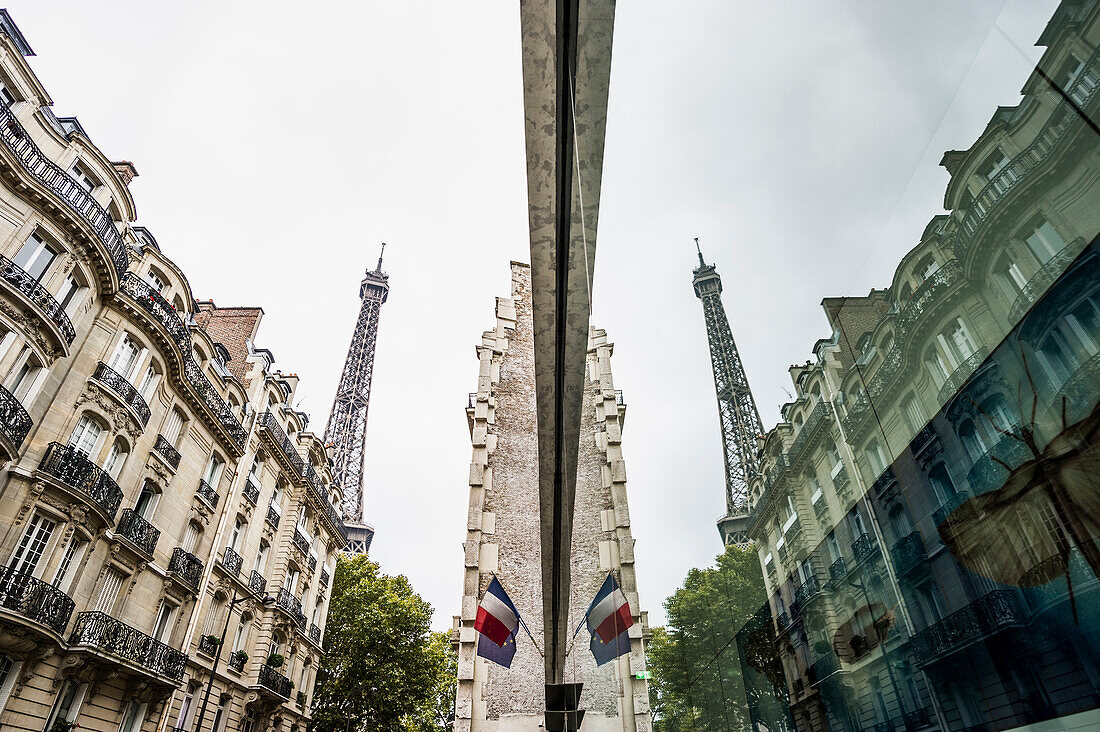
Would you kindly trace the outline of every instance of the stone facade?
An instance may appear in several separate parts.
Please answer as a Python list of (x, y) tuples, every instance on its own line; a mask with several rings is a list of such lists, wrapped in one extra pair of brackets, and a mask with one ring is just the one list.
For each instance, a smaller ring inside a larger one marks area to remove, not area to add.
[[(262, 311), (195, 302), (187, 279), (146, 229), (137, 225), (130, 189), (137, 170), (129, 163), (112, 163), (93, 145), (75, 118), (56, 119), (49, 106), (53, 103), (23, 58), (29, 49), (6, 13), (0, 10), (0, 433), (0, 668), (0, 724), (9, 729), (65, 731), (74, 725), (97, 732), (187, 730), (305, 730), (336, 553), (345, 543), (324, 446), (307, 428), (306, 417), (290, 408), (298, 378), (273, 370), (271, 354), (253, 345)], [(217, 658), (206, 716), (197, 718)]]
[[(1082, 418), (1100, 394), (1100, 286), (1094, 241), (1100, 228), (1100, 147), (1087, 120), (1100, 113), (1100, 1), (1064, 0), (1038, 41), (1047, 51), (1025, 84), (1020, 105), (999, 108), (970, 149), (945, 153), (942, 163), (951, 175), (944, 202), (950, 214), (934, 217), (898, 266), (889, 287), (858, 297), (827, 298), (822, 303), (834, 332), (813, 347), (815, 359), (789, 368), (797, 397), (782, 408), (782, 421), (763, 438), (761, 476), (752, 484), (749, 532), (759, 551), (795, 721), (800, 729), (1002, 729), (1071, 714), (1082, 729), (1100, 724), (1096, 655), (1100, 622), (1093, 614), (1074, 624), (1065, 589), (1045, 574), (1044, 552), (1063, 541), (1025, 517), (1008, 522), (981, 562), (964, 553), (948, 517), (973, 498), (997, 490), (1020, 461), (1017, 435)], [(1083, 572), (1074, 575), (1078, 607), (1096, 606), (1096, 576)], [(990, 568), (1005, 556), (1025, 563), (1016, 577)], [(1051, 89), (1053, 79), (1069, 99)], [(1070, 550), (1069, 563), (1083, 561)]]
[[(497, 299), (495, 329), (485, 332), (477, 349), (479, 361), (478, 391), (471, 394), (467, 411), (473, 448), (469, 479), (470, 494), (461, 616), (455, 616), (453, 638), (459, 653), (456, 731), (538, 730), (543, 722), (545, 669), (540, 650), (543, 636), (539, 523), (538, 474), (530, 267), (512, 262), (512, 297)], [(577, 488), (572, 541), (572, 584), (569, 628), (576, 627), (609, 571), (615, 572), (634, 614), (631, 654), (598, 668), (588, 648), (588, 633), (582, 629), (566, 658), (566, 682), (584, 682), (581, 707), (586, 709), (585, 730), (650, 730), (647, 682), (634, 677), (644, 671), (648, 622), (638, 603), (621, 439), (626, 407), (611, 378), (610, 359), (614, 348), (601, 329), (590, 330), (579, 452)], [(478, 601), (494, 574), (499, 578), (529, 626), (535, 642), (521, 633), (510, 670), (476, 657), (477, 632), (473, 629)]]

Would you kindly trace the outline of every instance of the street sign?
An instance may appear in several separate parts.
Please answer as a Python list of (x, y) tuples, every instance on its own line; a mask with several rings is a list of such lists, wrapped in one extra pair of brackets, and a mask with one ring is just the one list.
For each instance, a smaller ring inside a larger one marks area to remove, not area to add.
[(642, 680), (646, 680), (651, 678), (651, 674), (648, 670), (641, 672), (635, 674), (635, 679)]

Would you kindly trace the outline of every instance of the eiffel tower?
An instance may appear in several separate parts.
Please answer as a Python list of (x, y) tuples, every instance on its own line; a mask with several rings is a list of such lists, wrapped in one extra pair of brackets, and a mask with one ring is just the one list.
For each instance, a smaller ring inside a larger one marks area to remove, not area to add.
[(749, 483), (759, 470), (756, 457), (758, 437), (763, 434), (763, 428), (721, 300), (722, 282), (714, 267), (705, 263), (696, 237), (699, 266), (693, 270), (693, 283), (695, 294), (702, 302), (708, 338), (722, 432), (725, 470), (726, 515), (717, 522), (724, 544), (747, 545), (751, 543), (747, 536)]
[(342, 510), (347, 525), (349, 540), (346, 551), (353, 554), (366, 554), (374, 537), (374, 528), (363, 522), (363, 490), (362, 479), (367, 417), (381, 305), (386, 301), (389, 289), (388, 275), (382, 271), (382, 252), (375, 270), (366, 272), (360, 287), (361, 307), (325, 432), (325, 441), (333, 444), (334, 475), (343, 493)]

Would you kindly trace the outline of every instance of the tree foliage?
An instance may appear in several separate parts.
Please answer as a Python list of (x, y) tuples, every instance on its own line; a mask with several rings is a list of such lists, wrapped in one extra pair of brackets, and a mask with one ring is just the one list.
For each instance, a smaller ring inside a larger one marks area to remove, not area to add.
[(417, 595), (404, 575), (390, 576), (381, 573), (378, 564), (363, 556), (339, 559), (333, 579), (332, 595), (324, 642), (325, 654), (319, 669), (310, 732), (344, 732), (348, 730), (386, 730), (392, 732), (425, 732), (449, 729), (453, 713), (456, 662), (447, 633), (430, 633), (431, 605)]
[(755, 549), (729, 546), (711, 568), (690, 570), (681, 588), (665, 601), (667, 627), (655, 629), (646, 654), (653, 676), (650, 686), (655, 728), (662, 732), (742, 730), (749, 727), (746, 697), (735, 636), (766, 602), (762, 573)]

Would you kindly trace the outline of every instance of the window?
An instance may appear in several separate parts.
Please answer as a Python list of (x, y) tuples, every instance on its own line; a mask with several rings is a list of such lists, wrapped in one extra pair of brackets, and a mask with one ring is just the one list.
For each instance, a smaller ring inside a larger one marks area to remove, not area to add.
[(9, 699), (23, 663), (5, 655), (0, 655), (0, 712), (4, 709)]
[(18, 101), (17, 99), (10, 89), (8, 84), (4, 82), (0, 82), (0, 103), (2, 103), (4, 107), (11, 109)]
[(929, 372), (935, 385), (938, 387), (942, 386), (949, 376), (950, 371), (945, 363), (943, 358), (934, 346), (929, 346), (925, 353), (924, 360), (925, 365)]
[(1013, 433), (1018, 422), (1014, 413), (1003, 395), (996, 394), (981, 402), (981, 410), (985, 415), (984, 420), (993, 441), (999, 440), (1004, 433)]
[(89, 414), (83, 414), (78, 422), (69, 440), (69, 446), (89, 457), (96, 447), (103, 429)]
[(49, 541), (56, 526), (55, 522), (39, 514), (35, 514), (29, 523), (15, 552), (9, 565), (15, 573), (24, 573), (34, 576)]
[(111, 369), (126, 378), (130, 379), (139, 357), (141, 349), (128, 334), (124, 333), (116, 347), (108, 364)]
[(150, 270), (145, 277), (146, 282), (159, 294), (163, 296), (168, 286), (166, 282), (154, 271)]
[(34, 232), (22, 246), (13, 261), (32, 278), (38, 281), (42, 280), (43, 275), (60, 252), (60, 248), (46, 241), (38, 232)]
[(25, 406), (31, 403), (45, 379), (47, 373), (29, 347), (25, 346), (16, 363), (9, 375), (6, 386), (9, 392), (14, 396)]
[(293, 595), (297, 596), (297, 587), (300, 576), (300, 571), (296, 566), (291, 565), (287, 572), (286, 589)]
[(176, 607), (162, 601), (153, 629), (152, 636), (157, 641), (165, 642), (170, 634), (172, 625), (175, 615)]
[(1034, 221), (1030, 232), (1023, 237), (1030, 250), (1041, 264), (1045, 263), (1065, 247), (1065, 242), (1049, 222), (1040, 217)]
[(255, 558), (253, 570), (263, 575), (266, 568), (266, 563), (270, 547), (267, 542), (262, 541), (260, 545), (259, 550)]
[(124, 579), (124, 575), (113, 567), (108, 569), (95, 604), (92, 610), (106, 613), (110, 613), (116, 603)]
[(120, 725), (119, 732), (138, 732), (144, 719), (147, 708), (147, 702), (132, 701), (128, 703)]
[(896, 539), (900, 539), (910, 534), (913, 530), (912, 523), (907, 511), (903, 507), (899, 507), (890, 513), (890, 523)]
[(868, 533), (862, 516), (857, 507), (853, 507), (847, 517), (850, 530), (854, 540)]
[(190, 728), (190, 716), (194, 702), (194, 693), (189, 689), (185, 694), (182, 700), (176, 719), (175, 729), (180, 730)]
[(991, 270), (992, 279), (1007, 304), (1012, 305), (1023, 291), (1027, 281), (1017, 264), (1009, 259), (1007, 255), (1003, 255), (997, 261)]
[(887, 464), (885, 455), (880, 444), (876, 440), (872, 440), (868, 445), (865, 452), (872, 472), (872, 479), (875, 479), (884, 472)]
[(916, 268), (916, 272), (918, 276), (922, 281), (926, 280), (939, 270), (940, 266), (934, 254), (928, 254), (919, 261)]
[(966, 327), (960, 319), (956, 318), (939, 338), (944, 351), (953, 362), (951, 367), (956, 368), (972, 355), (977, 350)]
[[(1070, 53), (1061, 68), (1057, 76), (1057, 83), (1063, 90), (1067, 90), (1071, 87), (1078, 77), (1083, 67), (1083, 62), (1075, 55)], [(1084, 90), (1078, 89), (1071, 95), (1074, 100), (1080, 104), (1084, 102), (1086, 98), (1083, 94)], [(1080, 99), (1076, 98), (1081, 95)]]
[(138, 390), (147, 403), (150, 401), (157, 385), (159, 374), (155, 365), (151, 362), (147, 367), (138, 387)]
[(982, 436), (976, 428), (972, 420), (967, 420), (960, 425), (958, 432), (959, 437), (971, 459), (975, 461), (982, 457), (988, 449)]
[(55, 722), (62, 721), (75, 721), (87, 691), (88, 684), (70, 680), (66, 680), (55, 699), (53, 707), (48, 716), (43, 730), (51, 730)]
[(82, 556), (87, 542), (74, 535), (66, 547), (51, 584), (66, 593), (76, 573), (77, 565)]
[(235, 652), (244, 649), (247, 643), (248, 636), (251, 620), (251, 616), (246, 613), (242, 615), (236, 629), (232, 643), (231, 650)]
[(957, 491), (952, 480), (943, 463), (938, 463), (930, 469), (928, 473), (933, 492), (941, 505), (945, 503), (956, 495)]
[(200, 532), (199, 528), (194, 522), (190, 522), (187, 527), (181, 544), (181, 548), (188, 553), (194, 553), (199, 539)]
[(840, 545), (838, 540), (834, 532), (830, 532), (826, 538), (826, 545), (831, 562), (835, 562), (842, 557)]
[(247, 529), (247, 524), (243, 518), (238, 517), (235, 522), (230, 537), (230, 542), (229, 546), (236, 552), (240, 552), (243, 537)]
[(812, 579), (813, 575), (812, 566), (809, 559), (807, 558), (800, 563), (797, 568), (797, 574), (801, 584), (804, 584)]
[(239, 732), (255, 732), (256, 724), (256, 712), (250, 707), (246, 707), (244, 715), (240, 723)]
[(68, 315), (73, 315), (83, 300), (83, 293), (87, 288), (79, 282), (74, 274), (69, 274), (65, 279), (55, 297), (61, 308)]
[(90, 193), (98, 186), (98, 182), (92, 177), (84, 166), (80, 161), (76, 161), (69, 170), (69, 174), (77, 183), (82, 188), (87, 192)]
[(281, 516), (281, 502), (283, 490), (283, 485), (281, 480), (275, 487), (273, 491), (270, 505), (277, 515)]
[(985, 160), (978, 169), (978, 175), (987, 183), (993, 182), (993, 189), (998, 193), (1005, 193), (1018, 178), (1015, 168), (1010, 167), (1008, 158), (1000, 148), (996, 148)]
[(925, 426), (925, 419), (920, 404), (914, 395), (910, 395), (906, 400), (904, 404), (904, 411), (906, 422), (911, 431), (915, 432), (921, 429)]
[(167, 418), (163, 427), (162, 434), (167, 441), (174, 446), (176, 446), (184, 420), (182, 413), (177, 409), (172, 409)]
[(296, 526), (298, 530), (305, 534), (307, 530), (307, 516), (305, 503), (303, 503), (299, 509)]
[(111, 478), (117, 481), (119, 475), (125, 463), (128, 453), (128, 449), (125, 443), (120, 439), (116, 439), (112, 446), (104, 463), (103, 468)]
[(204, 479), (207, 484), (216, 489), (224, 464), (217, 455), (212, 455), (209, 459), (204, 474)]
[(784, 522), (781, 529), (785, 535), (797, 521), (797, 513), (793, 497), (789, 493), (786, 497), (786, 504), (783, 508)]
[(216, 710), (212, 726), (212, 732), (224, 732), (225, 727), (228, 719), (230, 700), (226, 699), (220, 703)]
[(142, 518), (148, 521), (151, 519), (159, 499), (159, 493), (150, 481), (146, 480), (138, 497), (134, 507), (134, 512)]

